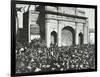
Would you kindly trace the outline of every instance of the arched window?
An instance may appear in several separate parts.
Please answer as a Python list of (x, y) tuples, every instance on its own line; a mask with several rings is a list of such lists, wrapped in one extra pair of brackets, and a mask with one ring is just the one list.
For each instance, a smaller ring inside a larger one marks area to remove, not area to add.
[(52, 31), (51, 34), (51, 44), (56, 45), (57, 41), (57, 33), (54, 31)]
[(82, 45), (83, 43), (83, 35), (80, 31), (79, 36), (79, 44)]

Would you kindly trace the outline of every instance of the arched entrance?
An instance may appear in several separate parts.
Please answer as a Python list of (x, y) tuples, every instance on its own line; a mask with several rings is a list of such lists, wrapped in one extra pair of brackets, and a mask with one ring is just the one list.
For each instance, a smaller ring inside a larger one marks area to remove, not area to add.
[(83, 43), (83, 35), (80, 31), (79, 36), (79, 44), (82, 45)]
[(62, 30), (61, 35), (61, 45), (64, 46), (70, 46), (74, 44), (75, 44), (75, 32), (73, 28), (69, 26), (66, 27), (65, 26)]
[(56, 45), (57, 41), (57, 33), (54, 31), (52, 31), (51, 34), (51, 44)]

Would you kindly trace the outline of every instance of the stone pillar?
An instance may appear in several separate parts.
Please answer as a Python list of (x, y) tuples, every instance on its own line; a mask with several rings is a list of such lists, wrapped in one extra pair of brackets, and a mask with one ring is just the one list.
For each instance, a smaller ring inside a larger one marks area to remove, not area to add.
[(58, 20), (58, 46), (61, 47), (61, 28)]
[(88, 22), (86, 20), (86, 23), (84, 25), (84, 32), (83, 30), (84, 34), (84, 44), (88, 44), (89, 37), (88, 39), (89, 35), (88, 26)]
[(88, 26), (86, 26), (87, 28), (87, 45), (89, 42), (89, 31)]
[(87, 39), (87, 43), (89, 43), (89, 36), (90, 38), (89, 31), (89, 26), (88, 19), (86, 24), (87, 26), (87, 35), (88, 33)]
[(45, 22), (45, 33), (46, 45), (49, 49), (50, 46), (50, 41), (51, 43), (50, 35), (49, 24), (48, 25), (47, 20), (45, 20), (46, 24)]
[(76, 21), (75, 26), (76, 26), (75, 31), (75, 35), (76, 33), (75, 37), (76, 39), (75, 40), (75, 44), (78, 45), (79, 44), (79, 40), (78, 37), (79, 39), (78, 32), (78, 26)]

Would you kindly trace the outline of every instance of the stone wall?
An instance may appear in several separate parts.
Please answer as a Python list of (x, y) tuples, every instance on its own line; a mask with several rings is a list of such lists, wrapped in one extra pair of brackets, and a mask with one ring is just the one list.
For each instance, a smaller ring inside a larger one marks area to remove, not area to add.
[[(76, 18), (72, 16), (68, 16), (58, 15), (50, 14), (46, 14), (46, 20), (45, 18), (46, 23), (45, 21), (46, 25), (45, 23), (46, 27), (46, 36), (47, 34), (46, 39), (47, 45), (49, 48), (51, 41), (51, 32), (53, 31), (57, 32), (57, 37), (58, 39), (57, 40), (58, 46), (62, 46), (62, 40), (61, 42), (62, 37), (62, 33), (61, 35), (62, 32), (62, 29), (65, 27), (69, 26), (75, 30), (75, 44), (79, 44), (80, 43), (79, 38), (80, 40), (79, 35), (81, 32), (83, 36), (83, 43), (86, 44), (88, 43), (88, 22), (85, 21), (87, 20), (82, 18), (78, 18), (76, 17)], [(75, 15), (76, 14), (77, 17), (77, 14), (78, 13), (75, 13), (76, 9), (71, 7), (58, 7), (58, 10), (56, 9), (57, 7), (50, 7), (50, 6), (45, 9), (51, 11), (55, 12), (59, 12), (63, 14), (69, 14), (69, 13), (73, 15)], [(60, 8), (62, 10), (59, 11)]]

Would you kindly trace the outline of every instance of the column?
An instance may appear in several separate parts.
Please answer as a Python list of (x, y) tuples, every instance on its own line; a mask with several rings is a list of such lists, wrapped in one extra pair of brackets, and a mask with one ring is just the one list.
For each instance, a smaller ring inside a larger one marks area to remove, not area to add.
[(88, 19), (86, 24), (87, 28), (87, 35), (88, 33), (87, 39), (87, 43), (89, 43), (89, 37), (90, 39), (89, 30), (89, 26)]
[(49, 49), (50, 45), (50, 41), (51, 42), (50, 36), (49, 23), (48, 24), (47, 20), (45, 20), (45, 33), (46, 45)]
[(88, 44), (89, 36), (88, 38), (89, 34), (88, 27), (88, 22), (86, 20), (86, 23), (84, 25), (84, 32), (83, 30), (84, 34), (84, 44)]
[(59, 22), (61, 21), (58, 21), (58, 46), (61, 47), (61, 27)]
[(28, 24), (29, 22), (28, 27), (28, 38), (29, 44), (31, 42), (31, 38), (30, 31), (30, 24), (31, 18), (30, 20), (31, 13), (29, 9), (29, 15)]
[(76, 38), (75, 41), (76, 45), (80, 44), (79, 43), (78, 37), (79, 39), (78, 32), (78, 26), (76, 21), (75, 23), (76, 28), (75, 31), (75, 35), (76, 33), (75, 38)]

